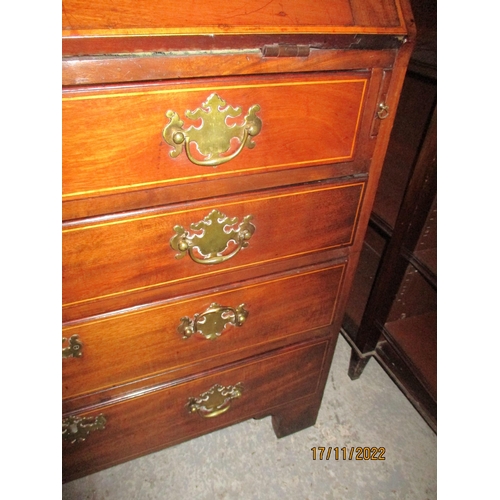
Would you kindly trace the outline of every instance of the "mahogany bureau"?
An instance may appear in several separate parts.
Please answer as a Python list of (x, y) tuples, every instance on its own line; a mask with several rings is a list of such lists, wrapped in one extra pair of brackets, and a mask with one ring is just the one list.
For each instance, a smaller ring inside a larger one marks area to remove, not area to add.
[(137, 0), (63, 0), (62, 74), (63, 78), (63, 417), (63, 481), (71, 480), (250, 418), (271, 417), (278, 438), (315, 424), (373, 201), (415, 33), (410, 7), (406, 0), (306, 0), (210, 2), (187, 0), (173, 9), (170, 2)]

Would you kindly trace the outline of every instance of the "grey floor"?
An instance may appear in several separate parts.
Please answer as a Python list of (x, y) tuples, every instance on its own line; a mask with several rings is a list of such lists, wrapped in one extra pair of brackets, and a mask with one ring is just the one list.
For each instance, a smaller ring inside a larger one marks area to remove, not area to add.
[[(350, 350), (345, 340), (340, 337), (316, 426), (278, 440), (274, 435), (270, 418), (248, 421), (63, 485), (63, 500), (174, 500), (187, 498), (197, 500), (295, 499), (300, 500), (341, 499), (435, 499), (437, 495), (437, 463), (436, 436), (376, 362), (371, 359), (359, 381), (351, 381), (347, 375)], [(343, 460), (335, 460), (333, 447), (385, 447), (385, 461)], [(314, 461), (312, 447), (332, 448), (330, 459), (319, 460), (319, 449)]]

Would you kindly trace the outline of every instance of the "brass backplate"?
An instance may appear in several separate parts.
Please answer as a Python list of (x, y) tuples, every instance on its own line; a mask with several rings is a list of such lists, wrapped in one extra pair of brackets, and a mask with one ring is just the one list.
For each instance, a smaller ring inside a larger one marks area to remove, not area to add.
[(190, 412), (198, 412), (198, 414), (206, 418), (209, 418), (217, 416), (225, 412), (230, 408), (231, 400), (241, 397), (243, 390), (243, 384), (240, 382), (232, 386), (225, 387), (218, 384), (214, 385), (206, 392), (197, 397), (192, 397), (188, 399), (187, 407)]
[(182, 334), (184, 339), (190, 338), (193, 334), (198, 333), (207, 339), (214, 340), (219, 337), (228, 325), (238, 326), (242, 326), (248, 316), (248, 311), (245, 310), (245, 304), (241, 304), (235, 309), (228, 306), (222, 306), (217, 303), (212, 303), (204, 312), (194, 315), (193, 319), (186, 317), (181, 318), (180, 324), (177, 328), (178, 332)]
[[(185, 147), (186, 154), (191, 162), (197, 165), (215, 167), (234, 159), (246, 147), (250, 149), (256, 147), (252, 138), (259, 134), (263, 123), (256, 114), (260, 109), (259, 105), (250, 106), (248, 113), (241, 124), (235, 123), (234, 119), (240, 116), (242, 112), (241, 107), (235, 108), (227, 104), (217, 93), (212, 93), (199, 109), (185, 111), (185, 116), (191, 120), (197, 121), (200, 125), (188, 127), (185, 131), (183, 127), (184, 123), (175, 111), (168, 110), (166, 114), (170, 121), (163, 130), (163, 139), (175, 149), (169, 153), (172, 158), (177, 157)], [(238, 146), (233, 146), (235, 141)]]
[(245, 216), (240, 224), (235, 227), (238, 221), (237, 217), (230, 218), (217, 210), (212, 210), (203, 220), (193, 224), (189, 227), (194, 231), (202, 232), (191, 234), (181, 226), (177, 225), (173, 228), (176, 234), (170, 239), (170, 247), (179, 252), (176, 256), (178, 260), (188, 253), (192, 260), (200, 264), (215, 264), (224, 262), (236, 255), (240, 250), (247, 247), (256, 227), (250, 222), (253, 218), (252, 214)]
[(95, 417), (86, 417), (70, 416), (62, 420), (62, 439), (71, 443), (83, 442), (91, 432), (105, 429), (106, 419), (103, 414), (101, 414)]

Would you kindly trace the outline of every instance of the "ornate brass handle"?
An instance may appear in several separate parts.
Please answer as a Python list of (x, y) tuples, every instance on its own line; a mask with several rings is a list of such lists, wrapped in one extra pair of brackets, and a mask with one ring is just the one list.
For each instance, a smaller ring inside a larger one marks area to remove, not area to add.
[(229, 410), (232, 398), (233, 399), (239, 398), (242, 394), (243, 388), (241, 381), (233, 386), (224, 387), (217, 384), (213, 386), (206, 392), (197, 397), (189, 397), (187, 405), (188, 409), (191, 413), (198, 412), (199, 415), (205, 418), (210, 418), (215, 417)]
[(180, 334), (186, 339), (198, 332), (207, 339), (213, 340), (220, 336), (227, 325), (242, 326), (248, 316), (248, 312), (244, 308), (245, 304), (239, 305), (236, 309), (226, 306), (222, 306), (216, 303), (212, 303), (203, 313), (194, 315), (193, 319), (186, 317), (181, 318), (181, 322), (177, 329)]
[(82, 349), (83, 345), (79, 339), (79, 335), (74, 335), (69, 338), (62, 338), (62, 342), (64, 347), (65, 342), (68, 341), (68, 346), (62, 348), (62, 358), (68, 358), (73, 357), (77, 358), (82, 357), (83, 353)]
[(378, 117), (382, 120), (387, 118), (389, 115), (389, 106), (384, 102), (380, 102), (378, 108), (379, 108), (377, 112)]
[(62, 436), (63, 440), (68, 441), (72, 443), (85, 441), (86, 437), (92, 432), (105, 429), (106, 419), (103, 414), (101, 414), (95, 417), (84, 417), (70, 416), (62, 420)]
[[(193, 261), (200, 264), (217, 264), (228, 260), (234, 256), (242, 249), (248, 246), (248, 241), (255, 231), (255, 227), (250, 221), (254, 216), (247, 215), (236, 229), (232, 228), (239, 220), (235, 217), (230, 219), (218, 210), (214, 210), (200, 222), (191, 224), (190, 229), (195, 230), (202, 230), (202, 235), (195, 234), (191, 235), (182, 226), (176, 225), (174, 229), (176, 234), (169, 240), (171, 248), (179, 252), (175, 257), (180, 260), (187, 252)], [(230, 249), (230, 242), (234, 242)]]
[[(216, 166), (227, 162), (234, 158), (242, 151), (245, 146), (251, 149), (256, 146), (252, 138), (259, 134), (263, 123), (256, 114), (260, 109), (259, 105), (250, 106), (248, 113), (245, 117), (243, 124), (227, 125), (227, 117), (237, 118), (242, 112), (241, 107), (234, 108), (230, 105), (226, 106), (226, 102), (215, 93), (212, 93), (201, 107), (193, 111), (186, 110), (185, 115), (192, 120), (201, 120), (201, 125), (196, 128), (192, 126), (186, 130), (182, 128), (184, 123), (175, 111), (168, 110), (166, 114), (170, 121), (163, 130), (163, 139), (175, 149), (169, 153), (172, 158), (177, 157), (182, 151), (184, 144), (188, 159), (194, 164), (202, 166)], [(239, 145), (233, 153), (227, 155), (233, 139), (239, 140)], [(192, 143), (196, 144), (197, 150), (205, 159), (198, 159), (193, 156)]]

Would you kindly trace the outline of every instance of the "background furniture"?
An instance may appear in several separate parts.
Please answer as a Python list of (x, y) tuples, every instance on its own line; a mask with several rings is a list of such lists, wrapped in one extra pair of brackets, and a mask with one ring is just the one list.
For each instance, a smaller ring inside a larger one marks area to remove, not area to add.
[(315, 423), (369, 218), (413, 41), (413, 20), (406, 0), (352, 0), (265, 2), (250, 5), (245, 1), (211, 3), (190, 0), (174, 11), (167, 2), (65, 0), (63, 4), (63, 475), (65, 482), (241, 421), (271, 415), (276, 436), (285, 436)]
[(412, 402), (435, 432), (437, 427), (437, 257), (437, 210), (436, 187), (437, 165), (437, 131), (435, 43), (435, 4), (429, 3), (426, 11), (416, 16), (418, 33), (416, 48), (411, 59), (376, 198), (357, 274), (343, 323), (343, 334), (353, 348), (348, 372), (352, 379), (358, 379), (370, 357), (375, 357)]

